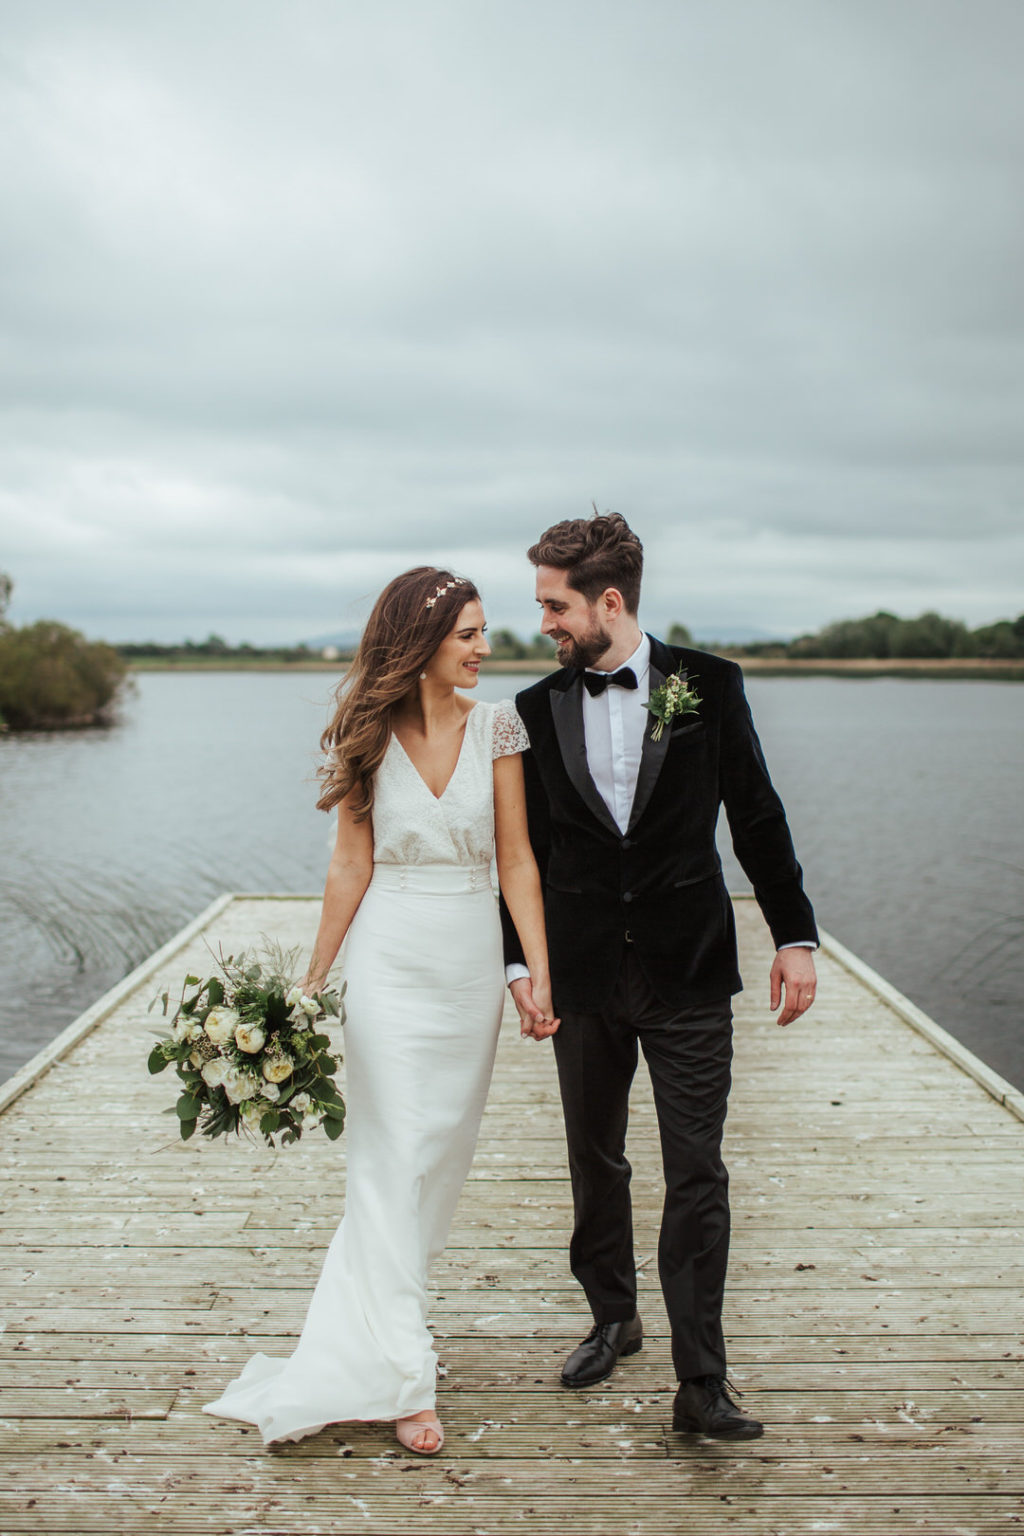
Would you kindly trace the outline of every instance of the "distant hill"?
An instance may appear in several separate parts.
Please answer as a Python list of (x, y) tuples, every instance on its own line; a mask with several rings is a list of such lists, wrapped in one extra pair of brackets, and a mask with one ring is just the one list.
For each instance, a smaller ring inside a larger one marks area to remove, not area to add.
[(719, 626), (711, 625), (701, 625), (695, 642), (698, 647), (713, 650), (718, 646), (740, 646), (758, 643), (767, 643), (788, 644), (793, 636), (784, 636), (756, 627), (734, 625), (726, 623)]
[(307, 638), (298, 643), (304, 644), (311, 649), (319, 650), (327, 646), (333, 646), (342, 651), (354, 649), (360, 638), (361, 630), (355, 629), (341, 632), (335, 632)]

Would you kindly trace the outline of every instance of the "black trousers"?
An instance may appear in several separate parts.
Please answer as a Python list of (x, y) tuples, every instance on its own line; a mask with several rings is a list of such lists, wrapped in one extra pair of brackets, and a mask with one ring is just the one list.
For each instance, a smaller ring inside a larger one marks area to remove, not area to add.
[(671, 1329), (673, 1362), (678, 1378), (726, 1373), (721, 1317), (730, 1233), (727, 1172), (720, 1155), (731, 1078), (732, 1011), (730, 998), (675, 1010), (654, 995), (630, 946), (611, 995), (601, 1012), (563, 1011), (554, 1044), (566, 1127), (575, 1216), (570, 1252), (571, 1271), (583, 1287), (596, 1323), (631, 1319), (637, 1307), (630, 1186), (631, 1170), (625, 1154), (629, 1091), (638, 1061), (638, 1041), (648, 1064), (658, 1118), (666, 1189), (658, 1253), (660, 1278)]

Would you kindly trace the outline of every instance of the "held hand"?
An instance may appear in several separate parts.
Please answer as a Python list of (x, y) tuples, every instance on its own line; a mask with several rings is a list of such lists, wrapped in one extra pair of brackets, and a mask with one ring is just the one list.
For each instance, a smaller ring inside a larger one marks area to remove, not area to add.
[(785, 1004), (776, 1022), (783, 1027), (803, 1014), (813, 1003), (816, 993), (816, 975), (812, 950), (806, 947), (794, 947), (778, 950), (770, 974), (770, 1007), (773, 1012), (779, 1007), (785, 989)]
[(534, 1022), (533, 1039), (547, 1039), (559, 1029), (560, 1019), (554, 1017), (553, 1004), (550, 983), (533, 984), (532, 994), (534, 1006), (542, 1014), (541, 1022)]
[(509, 988), (519, 1016), (522, 1037), (532, 1036), (535, 1023), (543, 1023), (543, 1015), (534, 1003), (531, 979), (527, 976), (517, 978), (511, 982)]
[[(510, 984), (510, 990), (519, 1015), (522, 1036), (541, 1039), (554, 1032), (558, 1025), (558, 1021), (553, 1021), (539, 1004), (534, 995), (532, 983), (529, 977), (519, 977)], [(548, 992), (547, 1005), (550, 1011), (550, 993)]]

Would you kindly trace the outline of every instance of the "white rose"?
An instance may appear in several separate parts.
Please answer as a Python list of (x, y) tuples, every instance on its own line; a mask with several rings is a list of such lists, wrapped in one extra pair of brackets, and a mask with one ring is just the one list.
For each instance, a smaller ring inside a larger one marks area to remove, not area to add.
[(262, 1068), (263, 1077), (270, 1083), (280, 1083), (290, 1076), (293, 1070), (294, 1064), (287, 1056), (282, 1055), (268, 1058), (264, 1062)]
[(320, 1013), (320, 1005), (316, 999), (303, 995), (299, 998), (299, 1009), (309, 1017), (314, 1018)]
[(238, 1026), (234, 1032), (234, 1039), (239, 1048), (246, 1053), (254, 1054), (262, 1048), (266, 1040), (265, 1031), (257, 1024), (247, 1024), (243, 1023)]
[(298, 1004), (303, 995), (301, 987), (296, 984), (287, 994), (285, 998), (286, 1005), (291, 1008)]
[(240, 1022), (240, 1016), (235, 1010), (219, 1007), (211, 1009), (205, 1021), (204, 1028), (208, 1037), (214, 1044), (222, 1045), (228, 1042), (232, 1037), (236, 1028)]
[(289, 1016), (289, 1022), (295, 1031), (301, 1031), (310, 1028), (310, 1019), (297, 1005)]
[(280, 1098), (281, 1090), (277, 1083), (264, 1080), (260, 1089), (263, 1099), (270, 1103), (274, 1103)]
[(210, 1088), (222, 1086), (228, 1073), (234, 1070), (228, 1062), (223, 1057), (217, 1057), (204, 1063), (201, 1069), (201, 1075), (203, 1079)]
[(259, 1105), (254, 1103), (247, 1103), (242, 1111), (242, 1120), (245, 1126), (249, 1129), (254, 1130), (258, 1129), (259, 1124), (263, 1111)]
[(305, 1092), (300, 1092), (292, 1097), (289, 1103), (289, 1108), (301, 1114), (305, 1113), (309, 1109), (312, 1102), (310, 1095)]
[(302, 1130), (311, 1130), (317, 1128), (321, 1123), (322, 1117), (316, 1113), (303, 1115), (302, 1124)]
[(178, 1043), (192, 1037), (191, 1033), (193, 1022), (188, 1015), (181, 1014), (174, 1020), (171, 1031), (172, 1038)]
[(240, 1071), (237, 1067), (229, 1066), (223, 1080), (223, 1086), (229, 1101), (233, 1104), (238, 1104), (244, 1099), (252, 1098), (257, 1090), (257, 1081), (253, 1074)]

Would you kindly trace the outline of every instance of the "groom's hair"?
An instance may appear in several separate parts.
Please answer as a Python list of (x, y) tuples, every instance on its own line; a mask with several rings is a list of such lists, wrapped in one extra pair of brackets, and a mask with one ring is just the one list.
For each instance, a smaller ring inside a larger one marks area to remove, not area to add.
[(528, 550), (528, 557), (535, 566), (545, 565), (565, 571), (568, 585), (582, 594), (589, 603), (595, 603), (606, 589), (614, 588), (620, 592), (627, 611), (634, 616), (638, 612), (643, 562), (643, 547), (622, 516), (616, 513), (597, 514), (590, 518), (569, 519), (556, 524), (543, 533), (537, 543)]

